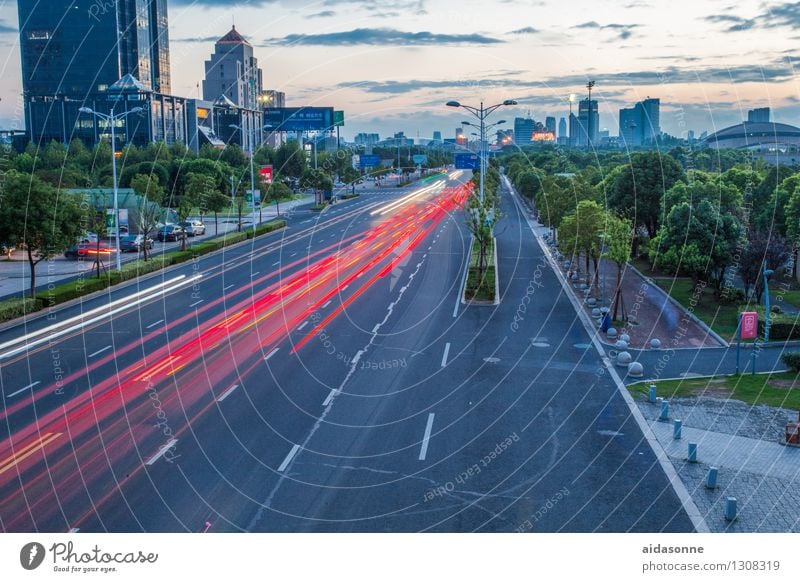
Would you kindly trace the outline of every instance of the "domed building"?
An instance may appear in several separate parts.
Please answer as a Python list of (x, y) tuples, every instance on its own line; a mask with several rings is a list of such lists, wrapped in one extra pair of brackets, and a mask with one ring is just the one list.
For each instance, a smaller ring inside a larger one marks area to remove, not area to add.
[(723, 129), (707, 137), (704, 143), (709, 147), (715, 149), (747, 149), (759, 151), (769, 151), (780, 152), (797, 151), (800, 147), (800, 128), (788, 124), (771, 122), (753, 122), (748, 121)]

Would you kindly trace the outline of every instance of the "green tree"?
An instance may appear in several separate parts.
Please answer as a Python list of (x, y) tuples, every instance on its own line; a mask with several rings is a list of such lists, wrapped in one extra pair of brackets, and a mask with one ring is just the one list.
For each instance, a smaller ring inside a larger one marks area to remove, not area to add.
[(310, 168), (306, 170), (301, 179), (301, 187), (313, 189), (315, 193), (315, 201), (317, 205), (321, 205), (324, 200), (324, 192), (332, 191), (333, 183), (329, 175), (322, 170)]
[(612, 213), (606, 212), (605, 230), (602, 236), (605, 246), (603, 256), (614, 262), (617, 267), (617, 275), (612, 316), (612, 320), (618, 320), (618, 310), (622, 294), (621, 284), (623, 268), (630, 259), (632, 250), (633, 232), (632, 226), (628, 220), (619, 218)]
[(156, 174), (138, 174), (131, 179), (131, 187), (140, 197), (138, 208), (140, 234), (144, 235), (145, 243), (143, 250), (143, 258), (146, 262), (149, 257), (149, 251), (146, 242), (150, 235), (158, 228), (164, 215), (164, 210), (162, 206), (164, 199), (164, 192)]
[(307, 162), (305, 152), (297, 141), (290, 141), (280, 146), (276, 151), (274, 157), (274, 170), (277, 182), (277, 176), (291, 178), (301, 178), (306, 170)]
[(274, 202), (276, 206), (277, 215), (280, 216), (280, 199), (289, 199), (294, 195), (290, 188), (281, 182), (273, 182), (270, 184), (262, 184), (262, 190), (265, 194), (263, 202), (266, 204)]
[(563, 219), (559, 228), (559, 247), (563, 253), (578, 257), (584, 256), (586, 263), (586, 285), (592, 284), (590, 260), (594, 267), (594, 286), (598, 285), (598, 262), (601, 255), (602, 245), (602, 237), (607, 219), (607, 214), (599, 204), (592, 200), (581, 200), (574, 211)]
[(43, 260), (58, 255), (74, 244), (81, 232), (81, 220), (82, 212), (76, 197), (61, 192), (32, 175), (11, 171), (5, 174), (4, 195), (0, 200), (0, 240), (19, 246), (24, 245), (30, 271), (30, 297), (36, 298), (36, 265)]

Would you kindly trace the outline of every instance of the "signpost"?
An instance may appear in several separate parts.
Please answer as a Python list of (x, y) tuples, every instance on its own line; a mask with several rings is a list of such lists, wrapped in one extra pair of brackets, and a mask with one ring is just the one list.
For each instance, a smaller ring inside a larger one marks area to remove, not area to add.
[(457, 153), (454, 160), (456, 169), (471, 170), (476, 170), (479, 166), (479, 158), (477, 154), (471, 153)]
[(428, 159), (427, 155), (418, 154), (412, 156), (412, 159), (415, 165), (422, 165), (426, 164)]
[[(737, 328), (737, 344), (736, 367), (736, 374), (739, 374), (740, 366), (740, 352), (742, 339), (753, 339), (757, 338), (758, 328), (758, 316), (757, 312), (743, 312), (739, 314), (739, 320)], [(755, 351), (752, 352), (752, 373), (755, 374)]]
[(379, 155), (373, 154), (361, 154), (359, 159), (359, 163), (362, 168), (366, 168), (379, 167), (381, 164), (381, 159)]
[(301, 132), (322, 131), (331, 131), (334, 126), (334, 111), (332, 107), (303, 107), (299, 108), (269, 108), (264, 110), (264, 125), (272, 127), (272, 131), (286, 132), (291, 131)]

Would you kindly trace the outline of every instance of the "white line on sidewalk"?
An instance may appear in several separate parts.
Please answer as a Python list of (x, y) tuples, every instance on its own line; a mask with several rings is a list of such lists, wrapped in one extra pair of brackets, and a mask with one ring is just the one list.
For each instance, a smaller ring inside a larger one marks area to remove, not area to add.
[(8, 395), (7, 398), (10, 398), (20, 394), (30, 389), (31, 389), (41, 383), (40, 381), (37, 381), (33, 383), (19, 390), (18, 390), (13, 393)]
[(420, 451), (419, 457), (418, 459), (422, 461), (426, 459), (427, 452), (431, 434), (431, 432), (435, 414), (433, 413), (429, 413)]
[(91, 358), (100, 354), (112, 348), (111, 344), (89, 355), (88, 358)]
[(217, 401), (220, 402), (224, 401), (232, 392), (236, 390), (239, 386), (238, 384), (234, 384), (221, 395), (218, 397)]
[(159, 459), (167, 453), (178, 441), (178, 439), (173, 439), (161, 447), (157, 453), (153, 456), (145, 463), (147, 466), (151, 466)]
[(295, 444), (289, 453), (278, 468), (278, 472), (284, 472), (285, 470), (300, 448), (300, 444)]
[(448, 341), (445, 346), (443, 355), (441, 363), (442, 368), (446, 367), (451, 344)]
[(259, 272), (255, 272), (251, 274), (251, 278), (255, 278), (260, 272), (259, 270)]
[(273, 262), (272, 266), (278, 266), (280, 265), (280, 261), (278, 261), (274, 263)]
[(164, 322), (163, 318), (147, 326), (146, 325), (146, 329), (150, 329)]

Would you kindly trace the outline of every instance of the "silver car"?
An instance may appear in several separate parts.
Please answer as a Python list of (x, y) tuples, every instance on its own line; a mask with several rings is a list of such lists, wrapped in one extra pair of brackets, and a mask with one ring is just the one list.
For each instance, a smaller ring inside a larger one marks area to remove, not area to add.
[(204, 224), (199, 220), (188, 220), (179, 224), (184, 230), (188, 236), (200, 236), (205, 234), (206, 229)]

